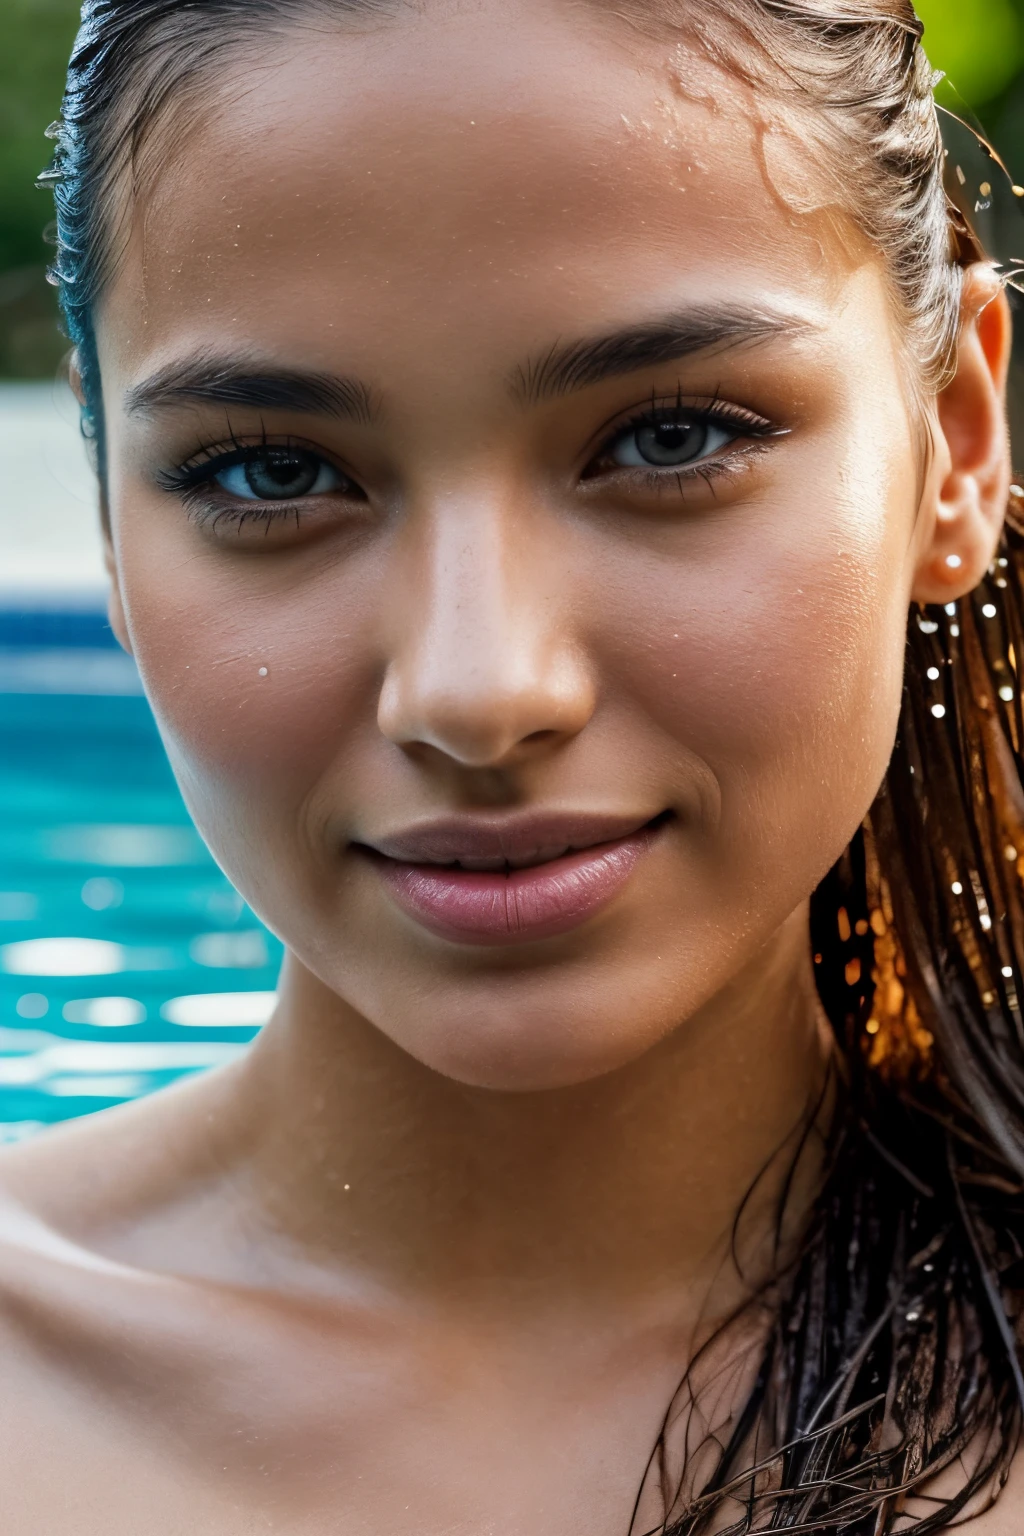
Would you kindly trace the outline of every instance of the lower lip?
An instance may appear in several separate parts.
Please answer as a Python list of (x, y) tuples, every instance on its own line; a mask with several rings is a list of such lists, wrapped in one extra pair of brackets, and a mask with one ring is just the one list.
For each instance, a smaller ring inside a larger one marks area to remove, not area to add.
[(401, 909), (439, 937), (470, 944), (512, 944), (553, 937), (576, 928), (609, 903), (624, 886), (652, 840), (653, 830), (646, 828), (623, 839), (567, 854), (550, 862), (510, 872), (477, 872), (437, 865), (406, 863), (378, 856), (373, 859), (392, 898)]

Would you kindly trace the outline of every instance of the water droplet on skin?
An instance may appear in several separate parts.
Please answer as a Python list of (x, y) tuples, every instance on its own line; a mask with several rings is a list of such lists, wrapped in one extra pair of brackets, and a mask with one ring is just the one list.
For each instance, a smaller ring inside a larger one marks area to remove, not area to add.
[(268, 677), (268, 668), (265, 666), (263, 666), (258, 669), (258, 675), (262, 678)]
[(951, 569), (959, 569), (962, 564), (962, 558), (957, 554), (950, 554), (945, 559), (945, 565)]

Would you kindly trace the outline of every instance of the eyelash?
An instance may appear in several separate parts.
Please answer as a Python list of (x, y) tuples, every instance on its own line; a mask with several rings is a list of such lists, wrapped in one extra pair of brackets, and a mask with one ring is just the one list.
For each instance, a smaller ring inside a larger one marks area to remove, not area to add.
[[(681, 418), (703, 427), (715, 427), (735, 434), (734, 440), (744, 437), (757, 441), (786, 435), (786, 429), (778, 427), (763, 417), (745, 408), (722, 400), (718, 395), (686, 401), (680, 389), (670, 403), (653, 395), (649, 404), (612, 428), (602, 428), (599, 448), (587, 464), (599, 464), (606, 460), (615, 445), (645, 427), (677, 424)], [(700, 478), (710, 485), (712, 480), (734, 472), (737, 467), (735, 454), (727, 457), (699, 459), (678, 466), (644, 469), (637, 467), (614, 466), (611, 473), (627, 474), (632, 481), (661, 492), (674, 488), (683, 494), (685, 481)]]
[[(313, 448), (293, 438), (272, 439), (264, 432), (258, 442), (243, 443), (231, 434), (232, 448), (223, 452), (219, 445), (207, 447), (179, 466), (159, 471), (155, 478), (161, 490), (179, 497), (190, 516), (204, 523), (228, 520), (237, 526), (255, 521), (268, 524), (292, 516), (298, 524), (306, 497), (286, 498), (276, 502), (235, 498), (218, 502), (215, 495), (231, 496), (212, 482), (233, 467), (264, 461), (270, 450), (306, 455), (329, 467), (361, 498), (364, 494), (358, 484)], [(670, 404), (653, 396), (649, 404), (625, 420), (602, 431), (599, 449), (588, 459), (588, 467), (605, 463), (616, 445), (642, 429), (678, 423), (681, 418), (700, 426), (714, 427), (756, 440), (782, 435), (782, 431), (757, 414), (716, 397), (686, 402), (680, 391)], [(644, 468), (632, 465), (613, 465), (609, 472), (660, 492), (673, 487), (682, 495), (685, 482), (700, 477), (708, 483), (735, 468), (734, 457), (692, 461), (681, 465)], [(599, 475), (584, 474), (584, 480), (599, 479)]]
[(257, 463), (266, 459), (269, 453), (294, 453), (328, 466), (356, 492), (359, 488), (344, 471), (330, 464), (321, 452), (292, 437), (271, 439), (264, 431), (258, 442), (243, 443), (232, 434), (233, 448), (224, 452), (219, 444), (207, 447), (179, 466), (158, 471), (154, 479), (161, 490), (179, 497), (189, 514), (202, 522), (218, 522), (225, 518), (238, 525), (254, 521), (272, 522), (285, 517), (294, 517), (298, 523), (303, 497), (297, 497), (276, 502), (232, 498), (231, 502), (216, 502), (215, 494), (229, 495), (213, 485), (215, 477), (237, 466)]

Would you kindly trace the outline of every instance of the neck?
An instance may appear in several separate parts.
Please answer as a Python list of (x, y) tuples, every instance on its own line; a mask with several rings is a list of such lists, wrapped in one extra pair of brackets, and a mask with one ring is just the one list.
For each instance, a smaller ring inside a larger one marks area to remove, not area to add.
[[(292, 960), (285, 965), (279, 1012), (231, 1084), (233, 1122), (246, 1121), (247, 1175), (271, 1228), (319, 1269), (358, 1270), (387, 1285), (469, 1303), (472, 1297), (499, 1293), (506, 1310), (521, 1295), (596, 1299), (681, 1288), (700, 1294), (713, 1277), (726, 1309), (735, 1288), (719, 1284), (735, 1242), (744, 1251), (747, 1278), (778, 1237), (778, 1200), (822, 1089), (826, 1048), (809, 956), (806, 908), (799, 909), (727, 988), (640, 1061), (592, 1082), (543, 1093), (504, 1093), (467, 1087), (425, 1069)], [(817, 1141), (808, 1140), (786, 1209), (797, 1225), (815, 1180)]]

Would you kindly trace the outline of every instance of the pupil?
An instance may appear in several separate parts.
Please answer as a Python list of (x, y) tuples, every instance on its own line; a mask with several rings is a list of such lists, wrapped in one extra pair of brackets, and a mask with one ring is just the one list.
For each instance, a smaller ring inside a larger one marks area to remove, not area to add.
[(268, 455), (246, 464), (245, 474), (247, 483), (255, 495), (264, 499), (301, 496), (307, 493), (315, 483), (318, 476), (318, 465), (312, 457), (289, 455)]
[(687, 462), (699, 454), (707, 438), (707, 429), (703, 425), (690, 421), (670, 421), (642, 428), (636, 433), (636, 441), (640, 454), (647, 462), (658, 465), (677, 465)]

